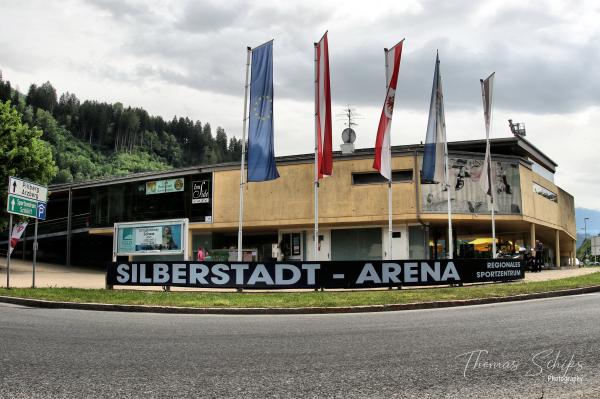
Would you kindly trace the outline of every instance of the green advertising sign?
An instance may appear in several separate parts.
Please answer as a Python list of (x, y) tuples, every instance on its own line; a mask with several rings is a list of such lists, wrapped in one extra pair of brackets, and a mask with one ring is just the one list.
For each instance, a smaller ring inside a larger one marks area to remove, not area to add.
[(146, 182), (146, 195), (167, 193), (178, 192), (184, 190), (184, 178), (175, 178), (177, 179), (172, 179), (153, 181)]
[(9, 194), (8, 198), (7, 211), (10, 213), (16, 214), (29, 217), (37, 217), (37, 201), (31, 200), (26, 199), (15, 195)]

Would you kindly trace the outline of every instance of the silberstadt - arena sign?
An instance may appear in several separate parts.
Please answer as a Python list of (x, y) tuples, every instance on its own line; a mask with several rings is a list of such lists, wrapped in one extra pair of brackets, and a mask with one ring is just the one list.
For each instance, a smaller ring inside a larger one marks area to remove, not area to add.
[(108, 265), (106, 278), (108, 286), (120, 285), (141, 286), (169, 286), (211, 288), (278, 289), (303, 288), (311, 289), (322, 288), (366, 288), (453, 284), (516, 280), (524, 278), (524, 262), (520, 260), (476, 259), (458, 259), (452, 260), (357, 261), (303, 262), (246, 262), (188, 262), (184, 261), (166, 262), (114, 262)]

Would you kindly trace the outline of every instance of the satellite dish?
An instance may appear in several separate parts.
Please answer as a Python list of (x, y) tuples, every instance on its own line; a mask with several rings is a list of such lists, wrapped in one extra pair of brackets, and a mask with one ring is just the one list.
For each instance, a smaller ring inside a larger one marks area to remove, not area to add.
[(347, 128), (343, 130), (342, 135), (342, 139), (345, 144), (354, 143), (354, 142), (356, 139), (356, 134), (354, 130), (350, 128)]

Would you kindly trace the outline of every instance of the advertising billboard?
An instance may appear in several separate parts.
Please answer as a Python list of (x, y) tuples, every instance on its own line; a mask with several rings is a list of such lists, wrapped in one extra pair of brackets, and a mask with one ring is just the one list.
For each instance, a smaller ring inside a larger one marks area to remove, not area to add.
[(142, 222), (122, 223), (115, 223), (114, 228), (114, 252), (115, 256), (129, 255), (160, 254), (185, 254), (185, 237), (187, 234), (187, 219), (178, 219), (176, 220), (169, 220)]

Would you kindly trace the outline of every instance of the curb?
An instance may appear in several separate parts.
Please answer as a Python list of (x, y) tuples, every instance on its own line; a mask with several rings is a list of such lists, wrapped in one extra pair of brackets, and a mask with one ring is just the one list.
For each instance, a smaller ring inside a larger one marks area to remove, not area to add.
[(135, 305), (92, 303), (62, 302), (6, 296), (0, 296), (0, 302), (32, 307), (58, 309), (90, 310), (97, 311), (130, 312), (157, 313), (186, 314), (253, 315), (302, 314), (364, 313), (369, 312), (397, 311), (442, 308), (499, 303), (585, 294), (595, 292), (600, 292), (600, 285), (588, 287), (518, 295), (503, 297), (496, 297), (462, 300), (455, 300), (415, 303), (358, 306), (338, 307), (314, 307), (278, 308), (198, 308), (166, 306)]

